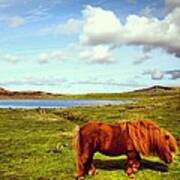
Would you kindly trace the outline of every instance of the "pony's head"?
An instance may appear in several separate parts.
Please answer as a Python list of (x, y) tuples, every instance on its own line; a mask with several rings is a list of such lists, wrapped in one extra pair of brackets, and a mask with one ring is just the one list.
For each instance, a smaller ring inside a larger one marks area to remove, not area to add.
[(171, 163), (173, 160), (174, 156), (177, 151), (178, 147), (177, 149), (177, 144), (176, 140), (171, 134), (164, 130), (164, 134), (163, 132), (164, 135), (162, 137), (162, 147), (159, 155), (162, 160), (166, 163)]
[(162, 161), (163, 160), (166, 164), (172, 162), (173, 158), (173, 157), (177, 151), (177, 143), (175, 138), (169, 132), (162, 128), (161, 128), (154, 122), (153, 121), (141, 120), (142, 121), (137, 121), (132, 123), (128, 123), (129, 135), (133, 142), (133, 144), (137, 152), (139, 152), (144, 155), (149, 155), (151, 154), (158, 155)]

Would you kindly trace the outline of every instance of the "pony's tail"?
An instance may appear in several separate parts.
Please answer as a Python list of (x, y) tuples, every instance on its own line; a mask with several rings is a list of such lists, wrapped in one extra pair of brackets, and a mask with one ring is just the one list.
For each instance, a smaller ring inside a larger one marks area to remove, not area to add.
[(80, 148), (80, 127), (77, 125), (74, 130), (74, 134), (73, 143), (76, 154), (79, 152)]
[(77, 125), (74, 130), (73, 144), (75, 152), (76, 164), (76, 169), (77, 173), (79, 171), (80, 161), (81, 163), (80, 158), (81, 147), (80, 144), (80, 127)]

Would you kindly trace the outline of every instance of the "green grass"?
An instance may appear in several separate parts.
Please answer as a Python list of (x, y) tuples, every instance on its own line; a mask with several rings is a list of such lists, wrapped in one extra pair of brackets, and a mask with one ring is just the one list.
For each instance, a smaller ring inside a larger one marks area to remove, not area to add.
[[(35, 179), (44, 180), (48, 179), (67, 180), (73, 179), (75, 168), (75, 163), (72, 145), (72, 134), (74, 127), (78, 124), (80, 125), (91, 119), (113, 123), (120, 122), (121, 120), (130, 119), (130, 120), (143, 118), (152, 119), (157, 122), (160, 126), (166, 128), (174, 135), (179, 138), (180, 136), (180, 95), (178, 91), (173, 92), (145, 94), (139, 93), (119, 95), (104, 95), (104, 98), (110, 98), (114, 99), (123, 98), (130, 98), (134, 97), (139, 98), (137, 102), (132, 104), (113, 106), (109, 105), (101, 107), (80, 107), (64, 109), (52, 109), (42, 110), (36, 109), (32, 110), (24, 109), (0, 109), (0, 179)], [(144, 157), (142, 163), (142, 168), (136, 175), (136, 179), (151, 180), (176, 180), (180, 179), (180, 156), (176, 156), (175, 161), (167, 167), (156, 157)], [(125, 156), (121, 156), (114, 158), (107, 157), (97, 153), (94, 158), (99, 173), (95, 177), (87, 176), (86, 180), (109, 180), (128, 179), (124, 171)], [(103, 94), (99, 95), (94, 95), (88, 98), (103, 98)]]

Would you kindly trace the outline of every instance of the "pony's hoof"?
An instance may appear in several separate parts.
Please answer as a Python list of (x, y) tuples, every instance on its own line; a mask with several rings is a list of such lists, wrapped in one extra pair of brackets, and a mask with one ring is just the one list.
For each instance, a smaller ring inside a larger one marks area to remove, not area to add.
[(83, 175), (79, 175), (78, 173), (74, 175), (75, 179), (76, 180), (84, 180), (84, 176)]
[(97, 174), (97, 170), (91, 170), (87, 173), (89, 174), (87, 175), (94, 176)]
[(129, 178), (134, 179), (135, 179), (135, 177), (134, 173), (133, 168), (128, 168), (126, 171), (127, 174)]
[(126, 172), (128, 176), (131, 176), (133, 173), (133, 169), (131, 168), (127, 168)]
[(133, 174), (129, 175), (129, 178), (135, 180), (135, 176), (136, 175)]

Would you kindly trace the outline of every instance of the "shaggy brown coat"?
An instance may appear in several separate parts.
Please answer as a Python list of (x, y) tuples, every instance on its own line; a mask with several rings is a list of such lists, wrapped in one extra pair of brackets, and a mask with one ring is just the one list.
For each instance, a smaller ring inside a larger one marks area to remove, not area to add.
[(155, 123), (153, 121), (145, 120), (141, 120), (139, 121), (129, 121), (113, 125), (92, 121), (87, 123), (80, 127), (76, 127), (74, 139), (74, 144), (76, 152), (76, 160), (77, 170), (76, 174), (77, 180), (85, 176), (88, 172), (92, 174), (96, 173), (95, 167), (93, 163), (93, 156), (95, 152), (99, 152), (106, 155), (111, 156), (116, 156), (126, 154), (128, 158), (127, 159), (127, 164), (126, 173), (130, 176), (136, 172), (140, 166), (140, 154), (145, 156), (152, 155), (157, 155), (162, 160), (166, 163), (170, 163), (173, 159), (173, 155), (177, 150), (177, 144), (175, 138), (167, 131), (161, 128)]

